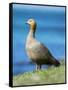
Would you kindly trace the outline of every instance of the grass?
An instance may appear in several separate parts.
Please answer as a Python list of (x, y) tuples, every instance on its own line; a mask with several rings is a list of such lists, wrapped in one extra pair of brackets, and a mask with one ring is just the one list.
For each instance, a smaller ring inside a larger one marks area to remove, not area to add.
[(55, 83), (53, 84), (57, 83), (55, 84), (65, 83), (65, 65), (62, 59), (61, 65), (58, 67), (53, 67), (53, 66), (48, 68), (47, 70), (41, 70), (29, 72), (26, 72), (26, 73), (14, 76), (13, 77), (13, 86), (17, 86), (26, 85), (36, 85), (40, 84), (38, 85), (43, 84), (51, 84)]

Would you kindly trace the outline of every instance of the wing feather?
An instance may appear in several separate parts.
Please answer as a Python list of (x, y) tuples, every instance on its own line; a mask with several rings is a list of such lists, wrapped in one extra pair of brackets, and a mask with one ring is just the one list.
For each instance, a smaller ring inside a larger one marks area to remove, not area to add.
[(42, 44), (36, 44), (38, 45), (34, 45), (31, 50), (34, 55), (36, 59), (49, 59), (53, 58), (52, 54), (50, 52), (47, 48), (48, 47), (46, 47)]

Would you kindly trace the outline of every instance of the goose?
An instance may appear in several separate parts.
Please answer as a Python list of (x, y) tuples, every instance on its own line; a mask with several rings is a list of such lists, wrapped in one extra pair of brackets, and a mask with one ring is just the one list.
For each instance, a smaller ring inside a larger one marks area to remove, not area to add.
[(37, 23), (36, 22), (34, 19), (28, 19), (26, 23), (30, 26), (29, 34), (28, 35), (26, 41), (26, 49), (27, 55), (32, 62), (36, 64), (36, 70), (40, 70), (42, 65), (47, 64), (45, 65), (50, 65), (59, 66), (60, 64), (60, 63), (57, 59), (56, 60), (54, 56), (53, 58), (53, 56), (49, 50), (45, 45), (44, 47), (44, 44), (40, 42), (37, 40), (36, 41), (35, 35)]

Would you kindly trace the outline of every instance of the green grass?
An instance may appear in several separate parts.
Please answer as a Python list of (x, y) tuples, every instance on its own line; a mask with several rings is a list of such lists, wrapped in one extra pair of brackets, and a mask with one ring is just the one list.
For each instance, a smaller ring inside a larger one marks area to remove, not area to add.
[(15, 76), (13, 76), (13, 86), (27, 85), (31, 85), (42, 84), (54, 84), (52, 83), (56, 84), (54, 83), (58, 84), (61, 83), (65, 83), (65, 65), (63, 61), (62, 61), (60, 66), (58, 67), (53, 67), (53, 66), (48, 68), (47, 70), (41, 70), (29, 72), (26, 72), (26, 73)]

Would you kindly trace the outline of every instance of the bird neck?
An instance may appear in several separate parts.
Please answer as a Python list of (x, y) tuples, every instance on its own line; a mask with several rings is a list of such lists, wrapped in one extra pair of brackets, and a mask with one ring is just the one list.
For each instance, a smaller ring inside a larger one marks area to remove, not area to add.
[(30, 40), (31, 38), (35, 38), (35, 36), (36, 24), (32, 25), (30, 25), (30, 31), (28, 35), (28, 39)]
[(35, 38), (35, 30), (31, 29), (30, 30), (28, 37), (31, 38)]

